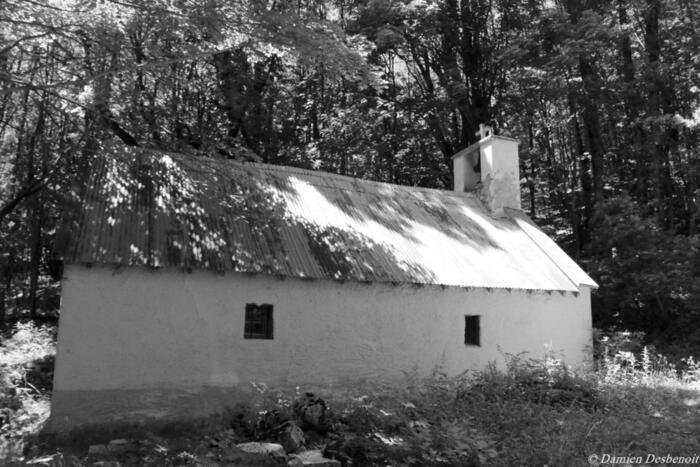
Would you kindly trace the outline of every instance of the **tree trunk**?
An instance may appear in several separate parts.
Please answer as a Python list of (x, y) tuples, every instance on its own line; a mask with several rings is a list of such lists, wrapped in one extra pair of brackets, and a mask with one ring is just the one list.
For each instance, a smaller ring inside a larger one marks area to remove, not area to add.
[(636, 116), (639, 102), (638, 93), (634, 86), (634, 77), (635, 73), (633, 59), (630, 35), (625, 29), (629, 24), (627, 13), (626, 0), (618, 0), (618, 17), (621, 30), (621, 36), (619, 40), (618, 51), (620, 58), (620, 73), (623, 83), (623, 90), (625, 97), (626, 115), (628, 120), (632, 119)]
[(3, 261), (0, 265), (0, 331), (4, 329), (4, 325), (6, 318), (6, 303), (5, 305), (6, 297), (6, 289), (5, 285), (6, 281), (6, 271), (7, 265), (3, 257)]
[(536, 175), (534, 157), (535, 152), (534, 147), (534, 137), (532, 123), (528, 121), (528, 148), (530, 173), (528, 177), (528, 184), (530, 199), (530, 217), (535, 218), (536, 216), (536, 204), (535, 200), (536, 192), (535, 177)]
[[(585, 129), (586, 142), (591, 158), (591, 175), (592, 183), (593, 205), (603, 199), (603, 165), (604, 149), (600, 124), (600, 115), (598, 107), (598, 99), (602, 85), (598, 76), (595, 63), (592, 56), (581, 53), (578, 58), (578, 69), (582, 82), (582, 89), (583, 93), (581, 105), (582, 111), (582, 122)], [(599, 10), (600, 0), (568, 0), (566, 4), (572, 26), (577, 27), (580, 14), (587, 9)]]
[(697, 232), (698, 216), (700, 213), (700, 204), (696, 200), (700, 194), (697, 183), (698, 171), (693, 162), (693, 159), (689, 157), (687, 162), (688, 166), (688, 175), (686, 201), (689, 205), (688, 209), (689, 213), (688, 226), (688, 235), (695, 235)]
[[(572, 223), (574, 230), (576, 241), (576, 247), (577, 253), (580, 253), (583, 245), (587, 243), (589, 236), (588, 231), (593, 209), (593, 202), (590, 159), (585, 153), (583, 139), (580, 124), (577, 115), (577, 107), (576, 97), (572, 89), (568, 94), (568, 100), (569, 110), (572, 116), (572, 126), (573, 138), (574, 168), (579, 167), (579, 176), (574, 178), (572, 184)], [(579, 211), (579, 206), (583, 206), (583, 216)], [(579, 182), (581, 187), (580, 192), (577, 186)]]
[(664, 142), (668, 137), (668, 133), (664, 128), (661, 118), (667, 103), (663, 102), (663, 89), (665, 85), (661, 77), (660, 62), (661, 44), (659, 36), (659, 18), (661, 7), (660, 0), (647, 0), (647, 7), (644, 13), (645, 34), (644, 39), (647, 53), (648, 69), (647, 81), (648, 91), (648, 112), (651, 117), (657, 117), (656, 122), (653, 118), (650, 122), (651, 127), (647, 132), (649, 138), (646, 144), (651, 150), (651, 162), (654, 199), (657, 212), (657, 224), (662, 228), (668, 227), (668, 221), (666, 201), (666, 182), (664, 174), (668, 167), (668, 156)]
[(31, 223), (30, 258), (30, 275), (29, 298), (29, 306), (30, 318), (35, 321), (38, 317), (38, 282), (40, 271), (42, 247), (42, 242), (41, 235), (43, 216), (43, 196), (35, 195), (32, 201), (32, 208), (31, 213), (32, 219)]
[[(31, 320), (37, 320), (37, 302), (38, 282), (41, 257), (41, 232), (43, 212), (42, 200), (40, 195), (41, 191), (31, 197), (30, 224), (30, 261), (29, 310)], [(27, 177), (28, 183), (36, 178), (38, 170), (35, 166), (35, 158), (37, 142), (42, 137), (45, 130), (46, 101), (47, 101), (45, 93), (39, 106), (36, 126), (28, 144), (28, 151), (29, 163)], [(44, 152), (42, 151), (43, 162), (40, 170), (42, 179), (46, 174), (46, 166)]]
[(584, 93), (582, 117), (586, 133), (587, 146), (591, 156), (591, 167), (592, 189), (594, 204), (603, 200), (603, 186), (602, 182), (603, 164), (603, 156), (604, 152), (600, 127), (600, 117), (596, 100), (600, 86), (599, 87), (598, 78), (594, 66), (590, 60), (584, 57), (580, 57), (579, 62), (579, 70), (581, 75)]

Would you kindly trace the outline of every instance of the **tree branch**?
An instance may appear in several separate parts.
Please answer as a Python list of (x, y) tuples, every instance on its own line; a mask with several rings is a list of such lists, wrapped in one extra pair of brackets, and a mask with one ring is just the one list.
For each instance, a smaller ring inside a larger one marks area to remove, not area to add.
[(0, 223), (5, 216), (12, 212), (17, 205), (24, 199), (29, 197), (41, 191), (48, 183), (51, 177), (55, 173), (54, 169), (50, 174), (43, 178), (35, 181), (29, 185), (20, 190), (15, 197), (0, 209)]

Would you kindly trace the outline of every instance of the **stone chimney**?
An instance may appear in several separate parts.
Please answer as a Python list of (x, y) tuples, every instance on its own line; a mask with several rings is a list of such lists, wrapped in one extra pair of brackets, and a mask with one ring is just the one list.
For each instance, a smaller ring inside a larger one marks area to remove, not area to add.
[(520, 193), (518, 149), (518, 141), (510, 138), (494, 135), (490, 127), (481, 124), (478, 134), (480, 140), (453, 156), (454, 176), (454, 190), (459, 192), (476, 191), (480, 198), (493, 214), (501, 215), (505, 207), (521, 209)]

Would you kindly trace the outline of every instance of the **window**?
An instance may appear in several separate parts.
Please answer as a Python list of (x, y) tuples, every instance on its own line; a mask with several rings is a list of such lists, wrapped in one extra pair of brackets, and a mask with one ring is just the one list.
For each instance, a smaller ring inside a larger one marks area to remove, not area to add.
[(244, 339), (273, 339), (273, 306), (270, 304), (258, 304), (246, 304), (245, 315)]
[(465, 315), (465, 345), (471, 345), (480, 346), (480, 315)]

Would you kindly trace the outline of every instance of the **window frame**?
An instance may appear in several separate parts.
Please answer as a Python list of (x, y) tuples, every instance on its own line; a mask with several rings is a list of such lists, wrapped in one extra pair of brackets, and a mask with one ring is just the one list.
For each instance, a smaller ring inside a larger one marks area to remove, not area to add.
[(481, 324), (480, 319), (481, 315), (465, 315), (464, 340), (464, 344), (468, 346), (472, 346), (481, 347)]
[(274, 340), (274, 305), (267, 303), (263, 304), (247, 303), (245, 307), (244, 320), (244, 328), (243, 337), (247, 340)]

